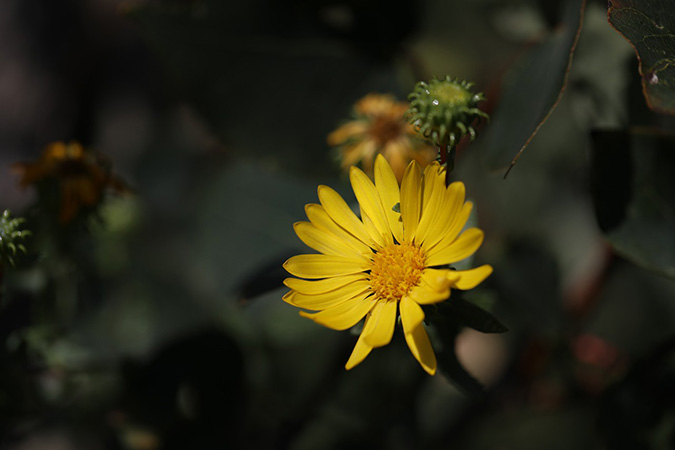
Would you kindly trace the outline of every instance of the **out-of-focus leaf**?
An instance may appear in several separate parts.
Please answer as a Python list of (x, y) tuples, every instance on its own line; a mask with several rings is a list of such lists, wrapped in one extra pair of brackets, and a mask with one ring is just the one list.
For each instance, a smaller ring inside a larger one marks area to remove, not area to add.
[(600, 227), (606, 234), (621, 223), (626, 217), (633, 181), (630, 149), (630, 145), (626, 145), (630, 138), (628, 132), (622, 131), (615, 132), (597, 132), (593, 133), (594, 150), (593, 155), (593, 176), (591, 185), (592, 195), (596, 199), (595, 206), (596, 216)]
[(490, 169), (498, 169), (513, 165), (558, 104), (566, 85), (570, 66), (582, 25), (585, 0), (569, 0), (564, 3), (560, 24), (541, 42), (534, 47), (505, 79), (503, 91), (498, 107), (492, 115), (492, 122), (486, 134), (485, 145), (485, 162)]
[(237, 288), (237, 293), (240, 297), (240, 302), (246, 302), (260, 295), (281, 287), (284, 279), (288, 277), (289, 273), (283, 268), (283, 263), (289, 258), (297, 254), (297, 250), (292, 252), (287, 252), (276, 257), (270, 259), (269, 263), (245, 277), (241, 284)]
[(444, 375), (459, 389), (469, 395), (476, 397), (484, 397), (485, 393), (483, 386), (462, 366), (457, 357), (455, 347), (456, 340), (460, 327), (452, 323), (445, 322), (436, 327), (437, 334), (442, 343), (442, 351), (438, 352), (437, 356), (437, 360), (440, 371)]
[(596, 214), (600, 226), (616, 251), (639, 265), (671, 277), (675, 277), (675, 194), (675, 179), (672, 174), (675, 169), (675, 139), (646, 132), (606, 131), (594, 133), (594, 142), (591, 174)]
[(505, 326), (489, 312), (470, 302), (458, 296), (453, 296), (450, 300), (439, 305), (442, 309), (444, 316), (455, 321), (458, 325), (469, 327), (484, 333), (503, 333), (509, 329)]
[(129, 361), (123, 367), (126, 388), (121, 401), (124, 413), (132, 424), (141, 427), (151, 424), (163, 442), (171, 442), (163, 448), (206, 448), (212, 445), (223, 448), (231, 448), (237, 440), (243, 418), (240, 412), (245, 402), (243, 353), (233, 338), (217, 328), (205, 328), (178, 338), (164, 346), (149, 359), (140, 363)]
[[(600, 433), (606, 438), (607, 448), (622, 449), (672, 448), (672, 421), (668, 413), (675, 399), (675, 391), (672, 380), (675, 375), (674, 353), (675, 347), (675, 340), (669, 339), (658, 346), (645, 357), (635, 362), (626, 377), (606, 390), (601, 399), (597, 422)], [(671, 431), (663, 434), (664, 428)]]
[(509, 323), (510, 328), (519, 332), (526, 332), (534, 336), (547, 339), (552, 338), (563, 330), (565, 313), (563, 309), (560, 291), (559, 265), (547, 248), (539, 242), (528, 239), (518, 239), (508, 243), (508, 258), (502, 261), (495, 261), (494, 272), (488, 280), (499, 296), (496, 306), (499, 316)]
[(610, 0), (608, 4), (608, 19), (611, 25), (628, 40), (635, 49), (639, 63), (639, 70), (642, 80), (643, 92), (648, 106), (654, 111), (671, 114), (675, 114), (675, 17), (670, 0)]

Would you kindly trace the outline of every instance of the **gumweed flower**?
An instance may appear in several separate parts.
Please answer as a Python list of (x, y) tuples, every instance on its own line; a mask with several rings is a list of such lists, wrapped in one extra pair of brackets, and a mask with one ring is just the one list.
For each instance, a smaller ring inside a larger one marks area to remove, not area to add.
[(130, 191), (125, 183), (112, 174), (110, 164), (102, 155), (86, 149), (78, 142), (73, 141), (68, 143), (58, 142), (50, 143), (44, 150), (39, 160), (35, 162), (14, 163), (13, 170), (20, 175), (19, 186), (24, 187), (31, 185), (37, 186), (44, 182), (52, 181), (56, 182), (60, 197), (59, 220), (61, 224), (69, 224), (83, 207), (92, 207), (96, 206), (107, 188), (119, 193)]
[(349, 329), (365, 318), (361, 334), (345, 367), (351, 369), (365, 359), (372, 349), (387, 345), (391, 340), (399, 315), (408, 347), (425, 371), (432, 375), (436, 372), (436, 358), (425, 328), (423, 306), (448, 300), (452, 289), (472, 289), (492, 273), (492, 266), (486, 265), (468, 270), (453, 270), (450, 265), (471, 256), (482, 244), (484, 233), (478, 228), (464, 229), (472, 208), (472, 202), (465, 202), (465, 185), (459, 181), (445, 186), (445, 168), (435, 161), (422, 170), (414, 160), (407, 166), (400, 187), (392, 169), (383, 156), (378, 155), (374, 167), (374, 182), (361, 170), (355, 167), (350, 168), (350, 181), (360, 207), (361, 219), (356, 215), (338, 193), (327, 186), (318, 186), (319, 204), (308, 204), (305, 209), (309, 221), (294, 223), (295, 232), (304, 243), (321, 254), (294, 255), (284, 263), (284, 268), (293, 276), (283, 282), (291, 290), (283, 298), (287, 303), (312, 312), (300, 311), (300, 315), (334, 330)]
[(354, 120), (347, 122), (328, 135), (327, 141), (330, 146), (339, 149), (342, 169), (346, 171), (355, 164), (360, 164), (365, 172), (372, 176), (374, 160), (377, 154), (382, 154), (389, 162), (398, 181), (401, 180), (406, 167), (411, 160), (415, 160), (424, 167), (436, 158), (437, 150), (416, 137), (413, 127), (407, 123), (403, 116), (409, 105), (405, 102), (397, 102), (393, 96), (385, 94), (370, 94), (359, 100), (354, 106), (353, 111)]

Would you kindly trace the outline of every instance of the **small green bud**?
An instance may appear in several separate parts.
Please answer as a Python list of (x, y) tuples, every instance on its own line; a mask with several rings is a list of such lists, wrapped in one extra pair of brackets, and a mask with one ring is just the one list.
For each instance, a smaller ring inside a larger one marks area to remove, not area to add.
[(475, 93), (471, 91), (472, 83), (451, 78), (447, 76), (441, 80), (435, 78), (428, 83), (419, 81), (409, 96), (410, 106), (405, 115), (419, 135), (430, 140), (437, 146), (446, 145), (455, 146), (461, 138), (468, 134), (472, 141), (476, 136), (476, 131), (473, 126), (476, 119), (488, 119), (488, 115), (477, 108), (477, 104), (485, 99), (483, 93)]

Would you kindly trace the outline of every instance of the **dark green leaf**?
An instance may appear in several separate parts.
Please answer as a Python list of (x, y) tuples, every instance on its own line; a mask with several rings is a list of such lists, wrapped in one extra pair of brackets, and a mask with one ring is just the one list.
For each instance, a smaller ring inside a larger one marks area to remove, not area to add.
[(592, 157), (593, 177), (591, 181), (591, 189), (593, 197), (598, 200), (594, 203), (596, 215), (600, 228), (607, 233), (622, 223), (626, 216), (632, 183), (632, 162), (629, 142), (631, 137), (627, 131), (618, 131), (608, 132), (593, 132), (594, 151)]
[(664, 113), (675, 114), (675, 17), (672, 0), (613, 0), (608, 2), (608, 19), (611, 25), (628, 40), (635, 49), (639, 63), (639, 71), (642, 78), (643, 90), (647, 104), (653, 110)]
[(437, 354), (439, 370), (459, 389), (470, 395), (478, 397), (483, 397), (485, 393), (483, 386), (470, 374), (464, 368), (460, 363), (455, 352), (455, 343), (459, 328), (450, 324), (442, 325), (437, 327), (438, 334), (443, 344), (443, 350)]
[(574, 51), (582, 25), (585, 0), (569, 0), (565, 3), (559, 26), (552, 30), (549, 36), (531, 50), (507, 77), (504, 82), (503, 92), (498, 105), (492, 116), (492, 122), (486, 134), (485, 147), (485, 162), (491, 170), (512, 166), (556, 107), (566, 86), (568, 74)]
[(459, 325), (469, 327), (484, 333), (503, 333), (509, 329), (496, 319), (491, 313), (468, 301), (458, 296), (453, 296), (450, 300), (441, 304), (442, 308), (442, 312), (445, 317), (454, 321)]
[(563, 302), (561, 297), (560, 270), (556, 258), (541, 242), (527, 238), (518, 238), (507, 242), (506, 253), (510, 256), (500, 261), (495, 261), (493, 274), (490, 278), (490, 282), (499, 296), (497, 304), (501, 314), (508, 322), (510, 327), (519, 331), (525, 330), (532, 335), (550, 339), (564, 330), (564, 319)]
[(591, 173), (594, 199), (598, 222), (616, 251), (638, 264), (670, 277), (675, 277), (675, 190), (675, 141), (671, 137), (645, 132), (633, 132), (595, 132)]

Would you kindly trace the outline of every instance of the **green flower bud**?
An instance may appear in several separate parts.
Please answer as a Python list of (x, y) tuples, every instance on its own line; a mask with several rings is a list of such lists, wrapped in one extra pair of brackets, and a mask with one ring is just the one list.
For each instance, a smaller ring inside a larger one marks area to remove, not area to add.
[(447, 76), (441, 80), (435, 78), (428, 83), (424, 82), (418, 82), (413, 91), (408, 97), (410, 105), (405, 115), (406, 119), (412, 124), (417, 133), (423, 137), (431, 140), (437, 146), (447, 145), (454, 147), (462, 137), (468, 134), (472, 141), (476, 136), (474, 125), (475, 120), (488, 119), (488, 115), (477, 108), (477, 104), (485, 99), (483, 93), (475, 93), (471, 91), (472, 83), (451, 78)]

